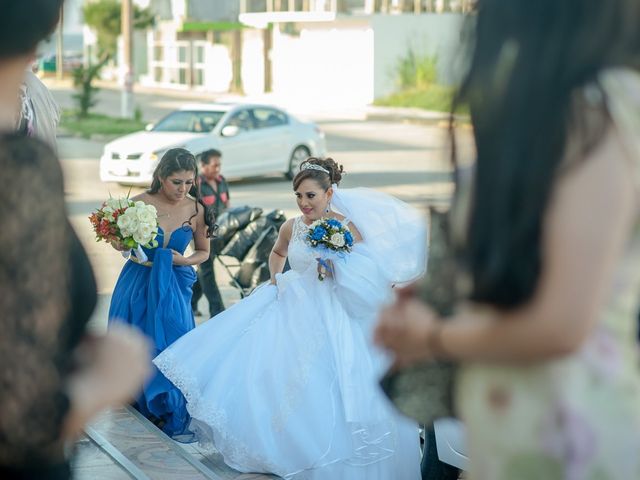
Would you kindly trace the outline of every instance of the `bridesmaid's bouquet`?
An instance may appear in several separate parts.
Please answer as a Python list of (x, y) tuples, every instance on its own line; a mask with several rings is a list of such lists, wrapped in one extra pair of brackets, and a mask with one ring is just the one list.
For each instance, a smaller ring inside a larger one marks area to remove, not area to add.
[[(322, 218), (310, 224), (305, 240), (308, 245), (313, 248), (322, 251), (325, 258), (318, 258), (320, 265), (330, 272), (331, 268), (327, 262), (327, 258), (333, 256), (342, 257), (351, 251), (354, 242), (353, 237), (349, 229), (339, 221), (333, 218)], [(324, 280), (325, 275), (321, 272), (318, 276), (318, 280)]]
[(157, 213), (156, 208), (141, 201), (134, 202), (127, 197), (121, 198), (110, 198), (103, 203), (102, 207), (96, 210), (89, 218), (96, 235), (96, 241), (117, 242), (121, 243), (124, 247), (141, 253), (141, 247), (154, 248), (158, 245), (156, 239), (158, 232)]

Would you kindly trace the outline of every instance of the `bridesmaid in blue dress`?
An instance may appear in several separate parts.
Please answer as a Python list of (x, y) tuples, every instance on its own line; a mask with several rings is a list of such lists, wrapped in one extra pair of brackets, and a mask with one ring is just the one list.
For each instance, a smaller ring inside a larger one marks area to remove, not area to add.
[[(209, 241), (213, 228), (213, 219), (200, 199), (188, 195), (197, 175), (197, 165), (194, 156), (185, 149), (176, 148), (166, 151), (154, 172), (152, 185), (149, 190), (133, 198), (156, 207), (158, 214), (158, 247), (144, 250), (148, 259), (142, 261), (132, 254), (124, 266), (114, 289), (109, 312), (109, 323), (124, 322), (137, 327), (152, 340), (156, 356), (175, 341), (195, 327), (190, 301), (196, 276), (193, 266), (207, 260), (209, 256)], [(153, 422), (167, 434), (178, 440), (188, 441), (191, 436), (187, 427), (190, 420), (182, 393), (174, 386), (156, 369), (153, 376), (134, 403), (134, 407)], [(195, 246), (194, 253), (185, 257), (183, 253), (193, 238)], [(121, 244), (113, 244), (115, 249), (124, 250)]]

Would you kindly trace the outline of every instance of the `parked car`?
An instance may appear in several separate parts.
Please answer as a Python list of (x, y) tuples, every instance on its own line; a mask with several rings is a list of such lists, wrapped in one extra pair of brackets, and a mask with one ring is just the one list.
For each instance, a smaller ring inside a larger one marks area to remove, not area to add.
[[(64, 52), (62, 58), (63, 72), (72, 72), (74, 69), (83, 65), (83, 52)], [(46, 55), (40, 58), (38, 62), (38, 69), (45, 73), (57, 72), (57, 57), (55, 53)]]
[(152, 173), (163, 154), (170, 148), (179, 147), (185, 148), (197, 155), (208, 149), (215, 148), (223, 153), (222, 172), (228, 178), (251, 177), (280, 172), (291, 179), (298, 170), (301, 162), (309, 156), (326, 156), (326, 145), (324, 133), (313, 123), (301, 121), (280, 109), (268, 105), (211, 103), (187, 105), (171, 113), (154, 125), (148, 125), (147, 130), (127, 135), (106, 144), (100, 163), (100, 177), (102, 181), (141, 185), (150, 185), (152, 178)]

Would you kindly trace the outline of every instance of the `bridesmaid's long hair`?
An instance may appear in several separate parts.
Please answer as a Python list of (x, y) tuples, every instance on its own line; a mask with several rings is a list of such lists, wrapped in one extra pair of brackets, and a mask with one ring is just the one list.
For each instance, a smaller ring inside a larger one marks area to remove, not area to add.
[[(151, 186), (147, 191), (150, 194), (157, 194), (161, 188), (161, 181), (167, 178), (173, 174), (180, 171), (193, 172), (194, 176), (196, 182), (198, 173), (197, 163), (194, 155), (187, 150), (182, 148), (174, 148), (167, 151), (162, 157), (153, 173), (153, 178)], [(200, 205), (204, 210), (204, 216), (207, 229), (206, 233), (207, 237), (213, 237), (217, 226), (216, 225), (213, 210), (204, 205), (201, 198), (199, 188), (195, 187), (193, 190), (196, 202), (196, 212), (189, 219), (184, 222), (183, 227), (190, 226), (193, 218), (197, 216)]]
[[(598, 81), (598, 75), (604, 68), (620, 66), (637, 67), (640, 42), (640, 1), (629, 0), (478, 0), (477, 17), (470, 30), (472, 37), (470, 68), (453, 105), (467, 104), (470, 110), (477, 155), (472, 187), (468, 233), (459, 253), (462, 265), (470, 274), (472, 282), (471, 300), (506, 308), (518, 307), (532, 297), (542, 269), (541, 241), (544, 217), (560, 165), (564, 158), (569, 135), (577, 134), (582, 146), (577, 159), (584, 158), (601, 140), (610, 123), (606, 108), (606, 96)], [(585, 97), (581, 100), (575, 94), (580, 88), (590, 84), (596, 86), (591, 96), (596, 120), (595, 125), (588, 125), (584, 113)], [(450, 130), (457, 185), (462, 177), (457, 163), (452, 115)]]

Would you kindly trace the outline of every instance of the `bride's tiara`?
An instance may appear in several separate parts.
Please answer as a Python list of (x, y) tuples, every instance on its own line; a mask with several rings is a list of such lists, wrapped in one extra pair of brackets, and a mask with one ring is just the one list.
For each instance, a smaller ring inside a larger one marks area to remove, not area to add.
[(300, 170), (302, 171), (305, 170), (314, 170), (321, 171), (329, 175), (331, 175), (330, 171), (319, 165), (311, 163), (307, 163), (303, 164)]

